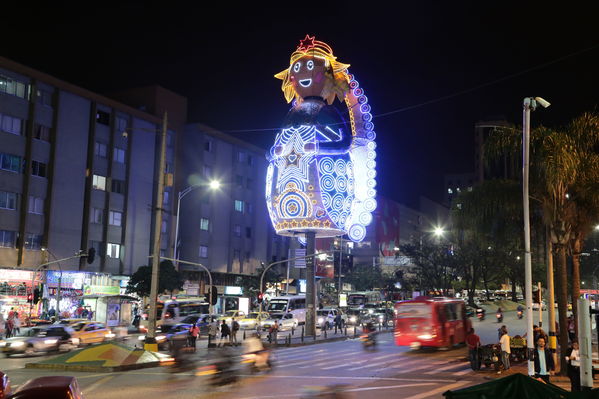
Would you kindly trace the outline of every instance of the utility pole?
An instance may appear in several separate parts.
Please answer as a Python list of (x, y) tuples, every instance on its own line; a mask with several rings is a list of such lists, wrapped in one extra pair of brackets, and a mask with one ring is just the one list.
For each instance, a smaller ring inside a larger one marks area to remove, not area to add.
[(553, 259), (552, 245), (548, 226), (546, 229), (547, 253), (547, 277), (548, 299), (548, 320), (549, 324), (548, 328), (549, 334), (549, 349), (553, 352), (554, 364), (556, 360), (556, 354), (557, 344), (555, 324), (555, 309), (554, 305), (555, 301), (554, 288)]
[(160, 256), (161, 233), (162, 227), (162, 214), (166, 159), (166, 148), (167, 128), (168, 124), (167, 117), (167, 113), (165, 110), (162, 125), (162, 130), (161, 132), (158, 180), (156, 195), (155, 220), (153, 250), (151, 287), (150, 296), (150, 307), (148, 317), (148, 329), (144, 346), (144, 350), (158, 351), (158, 346), (155, 339), (156, 333), (156, 314), (157, 304)]

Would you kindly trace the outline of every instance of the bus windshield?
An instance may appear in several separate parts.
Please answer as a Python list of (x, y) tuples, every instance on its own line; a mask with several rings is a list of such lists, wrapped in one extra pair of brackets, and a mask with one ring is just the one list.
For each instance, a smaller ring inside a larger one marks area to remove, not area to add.
[(287, 310), (288, 300), (273, 300), (269, 303), (268, 310), (270, 312), (282, 312)]
[(366, 296), (362, 294), (350, 294), (348, 298), (347, 302), (349, 306), (364, 305), (366, 302)]
[(397, 318), (431, 318), (431, 311), (430, 307), (426, 304), (422, 303), (412, 303), (408, 304), (404, 304), (397, 307)]

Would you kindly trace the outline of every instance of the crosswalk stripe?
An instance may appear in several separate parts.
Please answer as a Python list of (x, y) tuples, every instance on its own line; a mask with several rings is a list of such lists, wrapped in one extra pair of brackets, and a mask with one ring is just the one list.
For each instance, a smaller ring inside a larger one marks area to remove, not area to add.
[(452, 375), (459, 376), (464, 375), (469, 373), (472, 372), (472, 369), (469, 367), (457, 372), (452, 373), (454, 374)]
[(424, 374), (436, 374), (437, 372), (446, 370), (458, 367), (462, 367), (465, 365), (462, 363), (451, 363), (453, 364), (448, 364), (447, 366), (435, 368), (435, 370), (433, 370), (423, 373)]
[(414, 368), (410, 368), (410, 370), (408, 371), (412, 372), (427, 368), (429, 368), (436, 365), (448, 363), (445, 361), (429, 361), (425, 359), (423, 359), (424, 363), (420, 366), (418, 366)]

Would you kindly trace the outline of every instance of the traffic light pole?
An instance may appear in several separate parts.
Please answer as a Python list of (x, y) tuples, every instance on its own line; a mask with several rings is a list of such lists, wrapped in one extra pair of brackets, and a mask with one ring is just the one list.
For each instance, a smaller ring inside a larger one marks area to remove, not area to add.
[[(208, 274), (210, 289), (212, 293), (213, 285), (212, 277), (210, 271), (210, 270), (203, 265), (199, 263), (192, 262), (171, 258), (161, 257), (161, 259), (165, 260), (169, 260), (173, 262), (198, 266), (205, 270)], [(212, 298), (209, 298), (209, 314), (212, 315), (213, 313), (213, 309)]]

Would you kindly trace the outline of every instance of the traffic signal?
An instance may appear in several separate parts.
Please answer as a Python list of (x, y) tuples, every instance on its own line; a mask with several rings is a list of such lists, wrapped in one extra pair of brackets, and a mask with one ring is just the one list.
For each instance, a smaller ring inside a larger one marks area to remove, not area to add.
[(215, 286), (211, 286), (211, 287), (209, 290), (209, 296), (208, 294), (210, 304), (212, 305), (216, 305), (218, 298), (218, 291), (216, 287)]
[(258, 301), (258, 303), (262, 303), (263, 301), (263, 293), (261, 292), (259, 292), (257, 297)]
[(27, 295), (27, 301), (30, 302), (33, 300), (33, 296), (31, 293)]
[(89, 248), (87, 252), (87, 262), (88, 264), (92, 264), (94, 261), (96, 253), (96, 249), (92, 247), (93, 248)]

